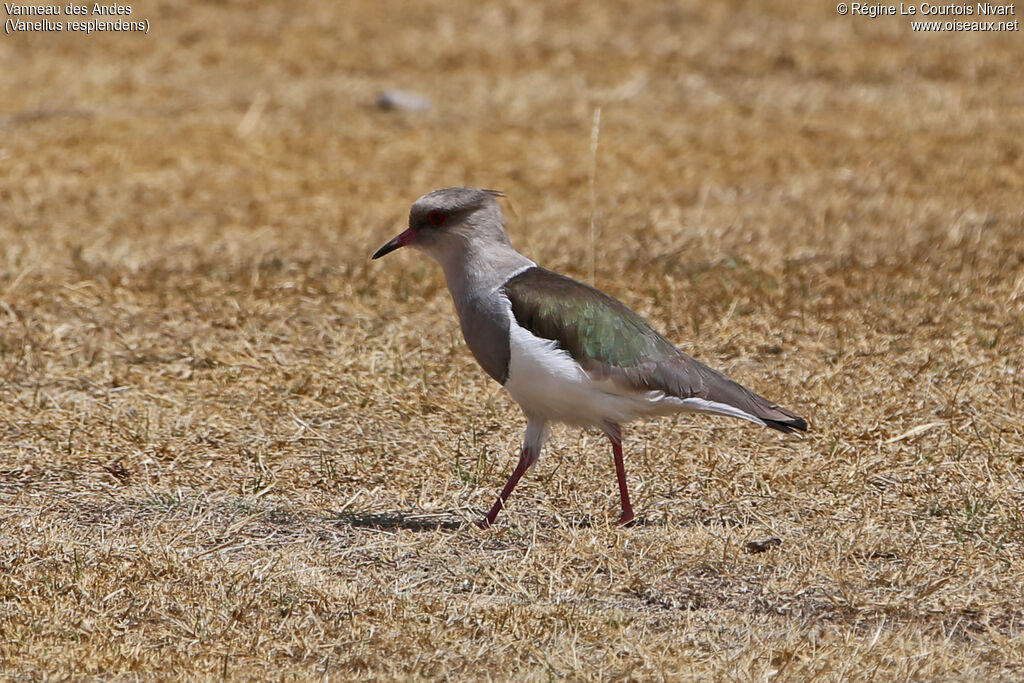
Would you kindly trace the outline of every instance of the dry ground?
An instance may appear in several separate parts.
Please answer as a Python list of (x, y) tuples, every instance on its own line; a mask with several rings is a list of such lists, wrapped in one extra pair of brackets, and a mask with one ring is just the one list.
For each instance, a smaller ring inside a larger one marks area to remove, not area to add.
[[(862, 680), (1024, 678), (1024, 240), (1024, 69), (1020, 33), (915, 35), (902, 18), (838, 17), (831, 2), (674, 3), (268, 2), (158, 2), (132, 6), (151, 34), (0, 36), (0, 667), (5, 678), (315, 678)], [(596, 435), (560, 428), (494, 530), (461, 526), (489, 507), (514, 463), (523, 417), (464, 349), (439, 270), (412, 252), (369, 263), (367, 254), (400, 229), (410, 202), (427, 190), (459, 183), (504, 189), (513, 242), (542, 264), (594, 282), (639, 310), (686, 350), (808, 417), (814, 431), (802, 442), (721, 418), (683, 418), (636, 424), (627, 430), (627, 464), (641, 526), (616, 530), (617, 498), (608, 446)], [(409, 88), (433, 98), (428, 112), (383, 112), (372, 106), (379, 90)], [(602, 108), (595, 180), (589, 183), (594, 108)], [(747, 542), (773, 538), (782, 543), (751, 554)]]

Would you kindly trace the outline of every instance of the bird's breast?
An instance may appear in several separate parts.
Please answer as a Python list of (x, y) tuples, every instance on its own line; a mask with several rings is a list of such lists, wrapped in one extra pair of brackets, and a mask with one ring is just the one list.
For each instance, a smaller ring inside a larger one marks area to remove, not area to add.
[(494, 379), (503, 385), (507, 382), (510, 360), (510, 349), (509, 326), (510, 305), (505, 297), (487, 297), (456, 300), (456, 307), (463, 336), (474, 357), (484, 370)]

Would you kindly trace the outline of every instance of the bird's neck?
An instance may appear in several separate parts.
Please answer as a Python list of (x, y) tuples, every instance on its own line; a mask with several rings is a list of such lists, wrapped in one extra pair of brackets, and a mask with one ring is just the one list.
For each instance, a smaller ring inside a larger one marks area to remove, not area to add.
[(447, 285), (457, 308), (461, 310), (466, 303), (474, 299), (494, 295), (513, 275), (537, 264), (518, 252), (508, 242), (502, 243), (478, 244), (471, 242), (466, 244), (464, 249), (457, 251), (451, 250), (439, 255), (438, 259), (443, 269)]

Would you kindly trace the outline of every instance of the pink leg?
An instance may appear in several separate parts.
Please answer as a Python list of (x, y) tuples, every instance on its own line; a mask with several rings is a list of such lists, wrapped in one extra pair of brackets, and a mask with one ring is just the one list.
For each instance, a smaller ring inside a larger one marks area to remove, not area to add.
[(497, 500), (488, 513), (478, 524), (481, 528), (486, 528), (493, 524), (497, 516), (503, 508), (506, 501), (521, 478), (525, 473), (536, 461), (548, 433), (547, 423), (543, 420), (529, 419), (523, 445), (521, 450), (519, 462), (499, 496)]
[(503, 508), (506, 501), (521, 478), (537, 458), (532, 457), (528, 449), (524, 446), (521, 452), (519, 462), (499, 496), (498, 500), (494, 504), (484, 519), (479, 522), (480, 528), (486, 528), (493, 524), (498, 514)]
[(612, 444), (620, 496), (621, 514), (617, 522), (618, 526), (626, 526), (631, 524), (634, 519), (633, 511), (630, 503), (627, 484), (621, 442), (621, 431), (619, 425), (614, 423), (608, 423), (605, 432)]

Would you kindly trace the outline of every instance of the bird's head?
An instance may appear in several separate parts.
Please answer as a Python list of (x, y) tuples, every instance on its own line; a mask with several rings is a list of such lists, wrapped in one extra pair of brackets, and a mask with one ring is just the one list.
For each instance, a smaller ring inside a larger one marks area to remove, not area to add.
[(508, 240), (503, 227), (503, 217), (496, 198), (502, 196), (499, 191), (469, 188), (447, 188), (433, 191), (420, 197), (413, 205), (410, 212), (408, 228), (375, 252), (371, 258), (377, 259), (403, 246), (410, 246), (426, 252), (440, 262), (447, 254), (464, 251), (472, 243), (484, 243), (495, 240), (508, 245)]

